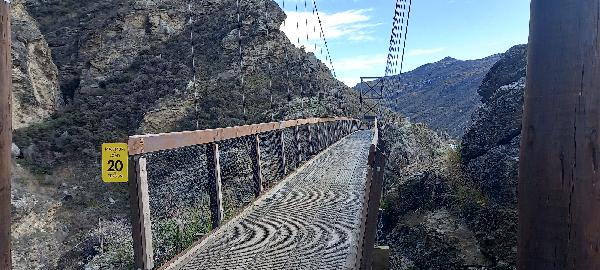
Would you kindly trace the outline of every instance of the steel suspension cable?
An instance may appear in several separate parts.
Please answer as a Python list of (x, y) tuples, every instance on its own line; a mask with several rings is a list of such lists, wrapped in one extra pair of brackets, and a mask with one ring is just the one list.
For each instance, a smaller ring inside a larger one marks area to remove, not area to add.
[(271, 121), (275, 120), (274, 114), (274, 110), (272, 82), (272, 65), (271, 61), (269, 44), (268, 43), (270, 30), (269, 32), (269, 20), (268, 5), (268, 1), (264, 1), (265, 4), (264, 9), (265, 7), (265, 12), (264, 16), (265, 20), (266, 36), (265, 44), (266, 50), (266, 57), (268, 68), (267, 66), (268, 74), (268, 87), (269, 95), (270, 109)]
[(194, 38), (193, 34), (194, 14), (192, 10), (192, 2), (189, 2), (188, 5), (189, 20), (190, 36), (191, 51), (192, 67), (192, 86), (194, 93), (194, 100), (195, 120), (195, 124), (197, 131), (199, 128), (199, 107), (198, 109), (199, 103), (198, 99), (197, 80), (196, 68), (195, 57), (195, 44), (193, 38)]
[[(290, 90), (290, 76), (289, 71), (290, 67), (289, 60), (289, 52), (287, 46), (284, 46), (285, 62), (286, 67), (285, 70), (285, 74), (286, 80), (285, 78), (286, 86), (287, 100), (287, 104), (288, 112), (290, 108), (290, 104), (292, 100), (292, 94)], [(285, 9), (285, 0), (282, 0), (282, 7), (284, 11)], [(283, 26), (285, 29), (286, 25), (286, 20), (284, 20), (283, 22)], [(285, 114), (282, 114), (282, 120), (285, 120)]]
[[(391, 76), (402, 73), (405, 54), (406, 40), (410, 15), (412, 0), (397, 0), (396, 3), (391, 34), (386, 66), (385, 74), (381, 84), (387, 94), (386, 88), (393, 88), (392, 86)], [(400, 80), (400, 76), (397, 76), (398, 80)], [(396, 102), (397, 104), (397, 99), (395, 97)]]
[[(324, 31), (323, 24), (318, 7), (316, 0), (313, 0), (313, 4), (320, 30), (319, 34), (321, 39), (323, 40), (323, 45), (324, 45), (321, 49), (321, 55), (323, 55), (323, 47), (326, 47), (325, 48), (326, 54), (325, 58), (327, 64), (328, 61), (332, 73), (333, 75), (337, 80), (337, 76), (331, 55), (326, 37)], [(336, 98), (338, 101), (338, 108), (341, 107), (341, 103), (339, 99), (339, 93), (336, 93)]]
[(409, 23), (410, 17), (411, 12), (412, 0), (409, 0), (408, 11), (407, 15), (406, 24), (404, 35), (404, 42), (402, 50), (402, 56), (400, 70), (400, 74), (401, 74), (403, 69), (403, 65), (405, 53), (406, 42), (408, 30)]
[(243, 56), (242, 37), (241, 35), (242, 29), (241, 13), (240, 0), (237, 0), (236, 3), (237, 18), (238, 36), (239, 61), (240, 71), (239, 80), (240, 78), (240, 90), (242, 94), (242, 103), (244, 123), (248, 120), (247, 114), (246, 101), (246, 96), (244, 84), (245, 75), (244, 72), (244, 60)]
[[(304, 115), (304, 94), (303, 83), (304, 79), (303, 78), (303, 74), (302, 55), (302, 51), (298, 52), (297, 64), (299, 76), (299, 85), (300, 87), (299, 92), (300, 96), (301, 114), (302, 118)], [(302, 46), (300, 40), (299, 17), (298, 18), (297, 16), (296, 21), (297, 45), (300, 49), (300, 51)], [(298, 0), (296, 0), (295, 3), (295, 8), (296, 14), (298, 17)]]
[[(324, 103), (323, 104), (322, 91), (321, 86), (317, 83), (315, 86), (316, 90), (318, 107), (324, 112), (326, 112), (326, 107)], [(316, 56), (318, 49), (317, 43), (321, 41), (321, 35), (319, 35), (319, 39), (316, 39), (314, 43), (314, 54), (316, 58)], [(312, 15), (315, 22), (317, 21), (316, 14), (316, 8), (314, 0), (313, 2), (312, 11)], [(316, 27), (316, 23), (313, 23), (313, 36), (315, 36), (316, 38), (317, 32)], [(321, 57), (323, 57), (323, 51), (321, 47), (320, 52)], [(315, 77), (316, 80), (319, 77)], [(320, 117), (321, 113), (319, 113)], [(312, 85), (311, 88), (312, 90)]]
[(316, 1), (317, 0), (313, 0), (313, 4), (315, 8), (316, 13), (320, 28), (320, 36), (323, 40), (325, 47), (326, 53), (327, 53), (326, 57), (326, 61), (328, 61), (330, 65), (331, 69), (332, 72), (335, 78), (337, 78), (334, 66), (333, 65), (333, 60), (332, 60), (328, 45), (324, 32), (324, 28), (323, 27), (322, 22)]

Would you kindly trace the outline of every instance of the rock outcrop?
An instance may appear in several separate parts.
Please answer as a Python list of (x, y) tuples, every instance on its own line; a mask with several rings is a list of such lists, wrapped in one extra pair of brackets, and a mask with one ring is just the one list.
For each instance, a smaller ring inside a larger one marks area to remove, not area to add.
[(13, 128), (17, 129), (29, 126), (34, 123), (39, 123), (48, 117), (57, 109), (61, 102), (61, 99), (58, 87), (58, 71), (56, 66), (52, 60), (51, 51), (44, 37), (40, 31), (35, 20), (30, 16), (24, 7), (22, 1), (14, 1), (12, 9), (12, 33), (13, 83)]
[(525, 76), (526, 72), (527, 54), (527, 45), (518, 45), (513, 47), (503, 54), (501, 59), (493, 66), (486, 75), (481, 85), (477, 91), (481, 97), (481, 102), (486, 103), (493, 96), (497, 89), (503, 86), (514, 82)]
[(467, 181), (471, 182), (477, 190), (481, 192), (485, 203), (472, 202), (465, 206), (462, 215), (469, 225), (475, 232), (483, 251), (493, 264), (496, 269), (514, 269), (516, 264), (517, 226), (517, 202), (516, 195), (519, 155), (519, 150), (525, 81), (527, 45), (519, 45), (510, 49), (487, 74), (479, 91), (485, 104), (474, 115), (474, 123), (463, 137), (461, 155)]
[[(526, 67), (526, 45), (520, 45), (512, 48), (490, 70), (479, 91), (485, 101), (484, 105), (473, 115), (473, 124), (463, 137), (461, 151), (462, 161), (470, 175), (483, 193), (496, 203), (514, 205), (516, 201), (516, 181), (518, 162), (522, 112), (525, 83), (524, 71)], [(496, 91), (490, 92), (489, 87), (500, 83), (506, 83), (497, 87)]]

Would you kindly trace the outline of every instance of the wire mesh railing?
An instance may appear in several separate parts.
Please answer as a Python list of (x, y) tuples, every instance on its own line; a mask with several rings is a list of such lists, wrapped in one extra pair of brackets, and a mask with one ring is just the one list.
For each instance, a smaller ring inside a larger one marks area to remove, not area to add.
[(135, 265), (137, 269), (153, 269), (167, 264), (200, 241), (208, 234), (248, 206), (267, 189), (274, 187), (285, 177), (321, 151), (358, 128), (358, 120), (346, 118), (312, 118), (218, 129), (135, 136), (129, 138), (130, 157), (130, 194)]

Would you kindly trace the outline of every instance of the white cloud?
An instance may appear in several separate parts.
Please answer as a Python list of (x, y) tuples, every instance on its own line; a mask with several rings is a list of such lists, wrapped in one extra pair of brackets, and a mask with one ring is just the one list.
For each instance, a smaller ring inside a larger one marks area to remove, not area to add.
[[(335, 67), (338, 74), (346, 74), (346, 76), (338, 77), (338, 79), (353, 88), (359, 81), (361, 76), (377, 76), (383, 73), (386, 65), (387, 55), (383, 54), (377, 54), (375, 55), (362, 55), (346, 58), (336, 60)], [(355, 74), (355, 76), (347, 76), (350, 74)]]
[[(320, 16), (325, 36), (328, 40), (341, 39), (360, 41), (373, 39), (371, 29), (379, 24), (371, 22), (371, 18), (367, 13), (371, 11), (370, 9), (356, 9), (333, 13), (320, 12)], [(319, 46), (324, 46), (320, 33), (321, 30), (317, 16), (310, 11), (303, 12), (288, 11), (286, 21), (282, 24), (281, 29), (296, 46), (300, 46), (304, 45), (308, 50), (314, 50), (315, 43)]]
[(339, 77), (338, 79), (348, 86), (349, 87), (353, 87), (357, 85), (360, 81), (360, 77)]
[(433, 48), (427, 49), (423, 48), (419, 48), (417, 49), (413, 49), (406, 53), (408, 54), (405, 55), (410, 56), (417, 56), (430, 55), (435, 54), (441, 52), (445, 50), (445, 48)]
[[(363, 55), (340, 59), (336, 60), (336, 70), (345, 71), (359, 71), (368, 72), (375, 68), (379, 66), (385, 68), (386, 63), (387, 59), (387, 55), (383, 54), (379, 54), (377, 55)], [(382, 73), (385, 70), (381, 70)]]

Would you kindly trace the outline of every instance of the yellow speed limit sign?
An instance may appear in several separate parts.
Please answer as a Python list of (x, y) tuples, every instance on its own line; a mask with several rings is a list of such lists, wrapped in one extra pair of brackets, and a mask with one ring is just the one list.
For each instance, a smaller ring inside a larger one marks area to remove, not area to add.
[(122, 183), (128, 181), (128, 145), (125, 143), (103, 143), (102, 146), (102, 178), (104, 182), (111, 183)]

